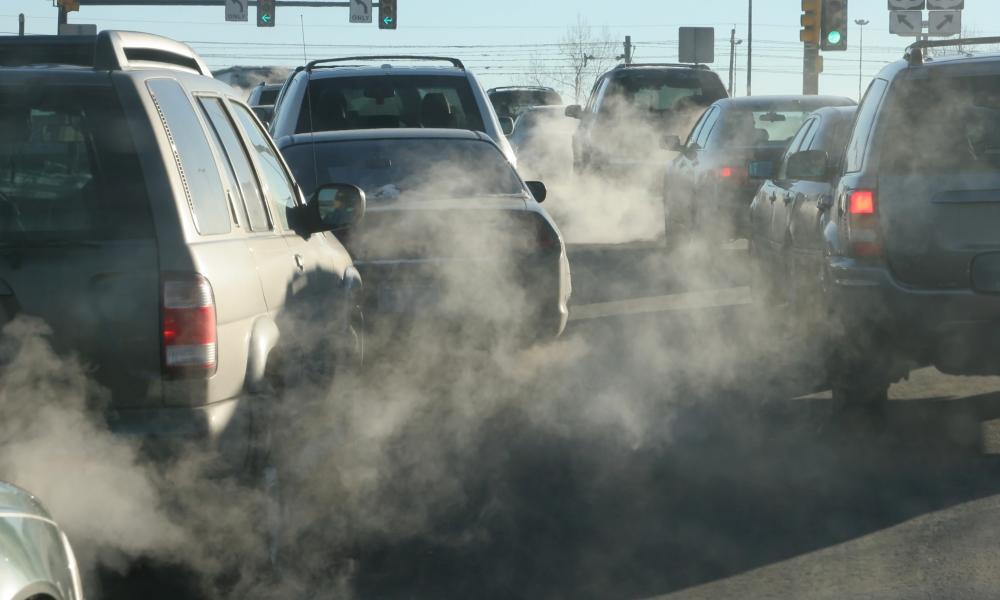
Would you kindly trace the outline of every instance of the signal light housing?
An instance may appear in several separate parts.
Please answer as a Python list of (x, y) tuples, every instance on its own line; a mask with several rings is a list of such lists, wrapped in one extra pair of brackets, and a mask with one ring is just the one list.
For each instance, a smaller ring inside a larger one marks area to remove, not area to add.
[(846, 51), (848, 35), (848, 0), (823, 0), (820, 22), (820, 43), (822, 51)]
[(800, 22), (802, 26), (800, 33), (800, 41), (809, 44), (819, 44), (820, 24), (822, 12), (821, 0), (801, 0), (801, 8), (803, 13), (800, 18)]

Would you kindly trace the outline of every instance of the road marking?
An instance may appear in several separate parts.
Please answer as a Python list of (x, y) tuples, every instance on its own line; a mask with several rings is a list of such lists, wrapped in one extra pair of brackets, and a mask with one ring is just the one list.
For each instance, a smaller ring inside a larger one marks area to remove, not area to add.
[(751, 303), (750, 286), (735, 287), (680, 293), (659, 296), (577, 305), (571, 305), (569, 321), (577, 321), (624, 315), (647, 314), (660, 312), (746, 305)]

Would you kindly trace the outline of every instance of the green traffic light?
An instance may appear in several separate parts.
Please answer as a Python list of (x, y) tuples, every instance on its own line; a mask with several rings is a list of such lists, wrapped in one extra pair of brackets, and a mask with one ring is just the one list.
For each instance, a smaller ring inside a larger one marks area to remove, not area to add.
[(829, 32), (827, 36), (827, 39), (829, 43), (834, 45), (839, 44), (842, 38), (842, 34), (838, 31), (834, 30)]

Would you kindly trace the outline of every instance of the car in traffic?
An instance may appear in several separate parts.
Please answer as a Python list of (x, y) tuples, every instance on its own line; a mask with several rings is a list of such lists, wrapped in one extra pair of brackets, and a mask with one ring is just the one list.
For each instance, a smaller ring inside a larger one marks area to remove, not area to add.
[(253, 110), (258, 117), (266, 126), (273, 117), (274, 106), (282, 86), (281, 84), (269, 84), (262, 81), (252, 89), (247, 99), (247, 103)]
[(83, 590), (79, 568), (71, 545), (66, 535), (37, 498), (11, 483), (0, 481), (0, 558), (0, 600), (83, 600)]
[(751, 162), (748, 168), (751, 176), (769, 177), (761, 186), (750, 205), (749, 245), (754, 274), (753, 291), (762, 305), (786, 307), (795, 320), (794, 325), (808, 327), (810, 320), (826, 316), (813, 309), (822, 305), (818, 277), (825, 259), (825, 243), (823, 235), (824, 215), (832, 202), (847, 142), (856, 111), (854, 106), (823, 108), (813, 112), (805, 120), (781, 157), (775, 161), (768, 160)]
[(945, 373), (959, 375), (1000, 374), (1000, 235), (1000, 195), (1000, 55), (962, 53), (956, 56), (924, 58), (928, 48), (960, 45), (969, 49), (996, 42), (995, 38), (919, 41), (908, 48), (903, 59), (885, 66), (871, 82), (858, 109), (831, 204), (825, 212), (826, 263), (820, 275), (829, 301), (832, 321), (841, 333), (833, 348), (831, 380), (836, 401), (882, 410), (890, 383), (906, 376), (914, 365), (932, 365)]
[(753, 96), (719, 100), (708, 108), (690, 131), (684, 143), (672, 135), (665, 138), (664, 147), (679, 153), (668, 166), (663, 182), (663, 194), (666, 236), (669, 241), (693, 235), (713, 241), (748, 237), (748, 208), (764, 179), (747, 171), (750, 161), (773, 161), (780, 157), (802, 124), (814, 110), (828, 106), (850, 106), (855, 102), (847, 97), (827, 96)]
[(515, 121), (526, 111), (534, 107), (559, 105), (563, 104), (562, 98), (558, 92), (551, 87), (537, 86), (505, 86), (488, 89), (487, 94), (499, 118), (507, 117)]
[[(492, 138), (512, 163), (517, 163), (506, 137), (513, 129), (513, 119), (499, 119), (485, 91), (473, 73), (459, 59), (435, 57), (386, 55), (337, 58), (314, 60), (297, 69), (286, 81), (278, 99), (270, 131), (275, 140), (302, 133), (364, 129), (401, 128), (446, 128), (479, 131)], [(426, 63), (445, 62), (448, 66), (404, 65), (413, 61)]]
[(563, 106), (537, 106), (525, 110), (517, 120), (513, 132), (508, 138), (518, 159), (518, 169), (526, 178), (546, 181), (565, 177), (572, 172), (572, 158), (571, 141), (577, 125), (576, 121), (565, 116)]
[(565, 246), (558, 228), (539, 203), (546, 198), (542, 182), (524, 182), (493, 140), (481, 132), (443, 129), (384, 129), (300, 134), (279, 139), (280, 148), (307, 194), (319, 182), (332, 177), (353, 182), (364, 190), (368, 198), (366, 218), (346, 236), (346, 243), (365, 282), (365, 323), (374, 334), (366, 338), (373, 341), (381, 337), (380, 329), (395, 338), (409, 325), (441, 324), (441, 331), (454, 325), (466, 331), (476, 327), (492, 328), (521, 339), (542, 340), (559, 336), (567, 322), (571, 280)]
[(571, 105), (565, 109), (566, 116), (581, 120), (572, 141), (574, 168), (577, 173), (594, 172), (632, 176), (638, 171), (649, 169), (659, 173), (665, 159), (661, 155), (660, 141), (667, 135), (684, 135), (708, 106), (728, 95), (718, 75), (703, 65), (677, 64), (621, 64), (601, 75), (595, 83), (585, 106)]
[[(111, 431), (133, 437), (155, 457), (174, 455), (178, 449), (198, 447), (217, 460), (219, 472), (239, 472), (250, 464), (266, 430), (275, 390), (285, 383), (286, 365), (301, 365), (303, 355), (329, 367), (357, 347), (352, 325), (361, 279), (347, 252), (333, 234), (317, 199), (307, 203), (271, 139), (235, 89), (212, 78), (205, 64), (189, 46), (166, 38), (134, 32), (103, 31), (95, 36), (29, 36), (0, 38), (0, 53), (6, 57), (0, 76), (0, 313), (3, 323), (24, 314), (46, 321), (56, 351), (78, 355), (102, 393), (99, 405)], [(364, 198), (355, 186), (319, 186), (327, 195), (340, 191), (342, 206), (363, 208)], [(308, 339), (311, 330), (326, 343)]]

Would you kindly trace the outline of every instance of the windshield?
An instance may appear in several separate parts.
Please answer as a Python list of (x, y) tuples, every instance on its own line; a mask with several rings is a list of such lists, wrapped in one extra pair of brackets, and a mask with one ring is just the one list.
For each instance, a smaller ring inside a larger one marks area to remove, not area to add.
[(282, 151), (307, 195), (311, 194), (317, 183), (337, 182), (357, 185), (365, 191), (370, 201), (391, 200), (399, 198), (436, 198), (522, 194), (521, 181), (501, 152), (490, 143), (478, 140), (390, 139), (386, 140), (367, 140), (295, 145)]
[(313, 78), (309, 83), (309, 93), (297, 126), (297, 132), (393, 128), (440, 128), (467, 129), (485, 132), (484, 122), (468, 80), (464, 77), (450, 76), (393, 75), (389, 76)]
[(527, 110), (535, 106), (558, 105), (562, 103), (560, 95), (552, 90), (505, 90), (492, 93), (490, 99), (498, 116), (515, 118), (515, 120)]

